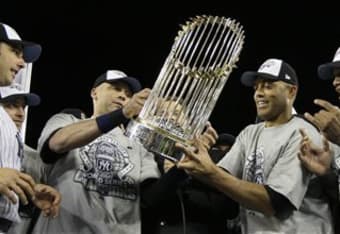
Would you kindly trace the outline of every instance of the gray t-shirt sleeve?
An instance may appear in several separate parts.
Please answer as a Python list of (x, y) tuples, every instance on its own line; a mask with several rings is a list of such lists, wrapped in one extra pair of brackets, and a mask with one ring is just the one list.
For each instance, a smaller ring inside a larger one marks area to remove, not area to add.
[(70, 114), (66, 114), (58, 113), (60, 114), (53, 115), (47, 122), (39, 138), (38, 143), (37, 149), (39, 153), (41, 152), (42, 148), (46, 142), (51, 136), (55, 131), (66, 126), (75, 122), (79, 121), (79, 119), (77, 119), (71, 115)]
[(242, 178), (243, 163), (245, 155), (244, 154), (245, 150), (244, 149), (243, 140), (245, 132), (246, 131), (242, 131), (237, 137), (235, 141), (235, 142), (230, 150), (217, 164), (220, 167), (224, 169), (230, 173), (231, 174), (239, 178)]

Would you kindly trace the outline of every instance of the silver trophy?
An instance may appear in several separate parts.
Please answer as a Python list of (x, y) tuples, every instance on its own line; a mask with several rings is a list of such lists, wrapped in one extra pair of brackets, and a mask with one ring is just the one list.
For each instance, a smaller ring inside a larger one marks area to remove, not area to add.
[(229, 76), (238, 60), (244, 41), (244, 34), (243, 27), (233, 19), (221, 17), (204, 15), (190, 19), (178, 33), (171, 50), (145, 103), (138, 117), (130, 122), (126, 132), (127, 136), (136, 140), (143, 144), (145, 148), (158, 155), (174, 161), (178, 160), (181, 154), (175, 147), (175, 143), (179, 142), (189, 145), (196, 134), (202, 133), (206, 123)]

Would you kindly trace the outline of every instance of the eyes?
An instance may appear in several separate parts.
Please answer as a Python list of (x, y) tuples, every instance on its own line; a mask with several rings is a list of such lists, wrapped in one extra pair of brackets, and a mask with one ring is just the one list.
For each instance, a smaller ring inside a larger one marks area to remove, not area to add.
[(274, 82), (270, 82), (267, 81), (263, 82), (259, 82), (254, 85), (254, 89), (255, 91), (259, 89), (260, 88), (268, 89), (272, 89), (274, 86)]
[(22, 49), (17, 48), (13, 47), (11, 47), (11, 50), (16, 56), (21, 58), (22, 56), (23, 58), (23, 53)]
[(110, 89), (115, 91), (118, 92), (124, 92), (125, 95), (130, 98), (133, 96), (131, 91), (126, 88), (122, 86), (116, 85), (112, 86), (110, 85), (109, 87)]

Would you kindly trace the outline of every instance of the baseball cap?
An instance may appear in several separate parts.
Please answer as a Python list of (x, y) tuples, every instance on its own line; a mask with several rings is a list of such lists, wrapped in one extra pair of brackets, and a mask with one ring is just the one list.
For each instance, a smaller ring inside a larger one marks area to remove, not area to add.
[(233, 135), (226, 133), (222, 133), (218, 135), (218, 138), (215, 144), (216, 145), (230, 145), (230, 146), (234, 144), (235, 140), (235, 137)]
[(262, 78), (271, 80), (276, 81), (281, 81), (298, 86), (298, 79), (295, 70), (287, 63), (282, 60), (278, 59), (276, 59), (270, 58), (272, 59), (267, 59), (260, 67), (257, 71), (258, 72), (250, 71), (244, 72), (241, 77), (241, 82), (246, 86), (252, 87), (253, 86), (256, 79), (260, 77)]
[(320, 79), (325, 80), (333, 79), (334, 77), (334, 73), (333, 73), (335, 68), (340, 68), (340, 46), (335, 53), (334, 57), (332, 61), (333, 62), (323, 64), (318, 67), (318, 75)]
[(0, 103), (3, 102), (9, 102), (19, 97), (24, 97), (26, 101), (26, 105), (31, 106), (36, 106), (40, 104), (40, 98), (37, 94), (31, 93), (26, 92), (20, 89), (20, 85), (18, 84), (11, 84), (13, 85), (0, 87)]
[(25, 62), (30, 63), (35, 61), (39, 58), (42, 49), (40, 45), (36, 43), (22, 40), (18, 34), (13, 28), (6, 24), (2, 23), (0, 23), (0, 41), (2, 41), (14, 46), (18, 45), (22, 46), (23, 50), (23, 57)]
[(135, 78), (127, 76), (124, 72), (117, 70), (108, 70), (107, 72), (99, 76), (95, 81), (93, 85), (93, 89), (94, 88), (105, 82), (111, 84), (117, 81), (121, 81), (126, 83), (129, 87), (131, 89), (132, 93), (135, 93), (141, 90), (143, 88), (142, 87), (139, 81)]

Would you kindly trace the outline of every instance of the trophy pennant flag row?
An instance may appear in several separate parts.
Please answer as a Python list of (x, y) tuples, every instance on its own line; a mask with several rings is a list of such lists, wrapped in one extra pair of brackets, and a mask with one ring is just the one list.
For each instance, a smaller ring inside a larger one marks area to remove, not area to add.
[(129, 137), (142, 143), (146, 149), (158, 155), (176, 162), (182, 154), (175, 147), (175, 143), (180, 142), (188, 146), (196, 134), (201, 134), (224, 86), (238, 59), (244, 43), (244, 29), (236, 20), (223, 17), (202, 15), (192, 18), (184, 24), (175, 39), (172, 48), (144, 105), (138, 117), (129, 123), (126, 133)]

